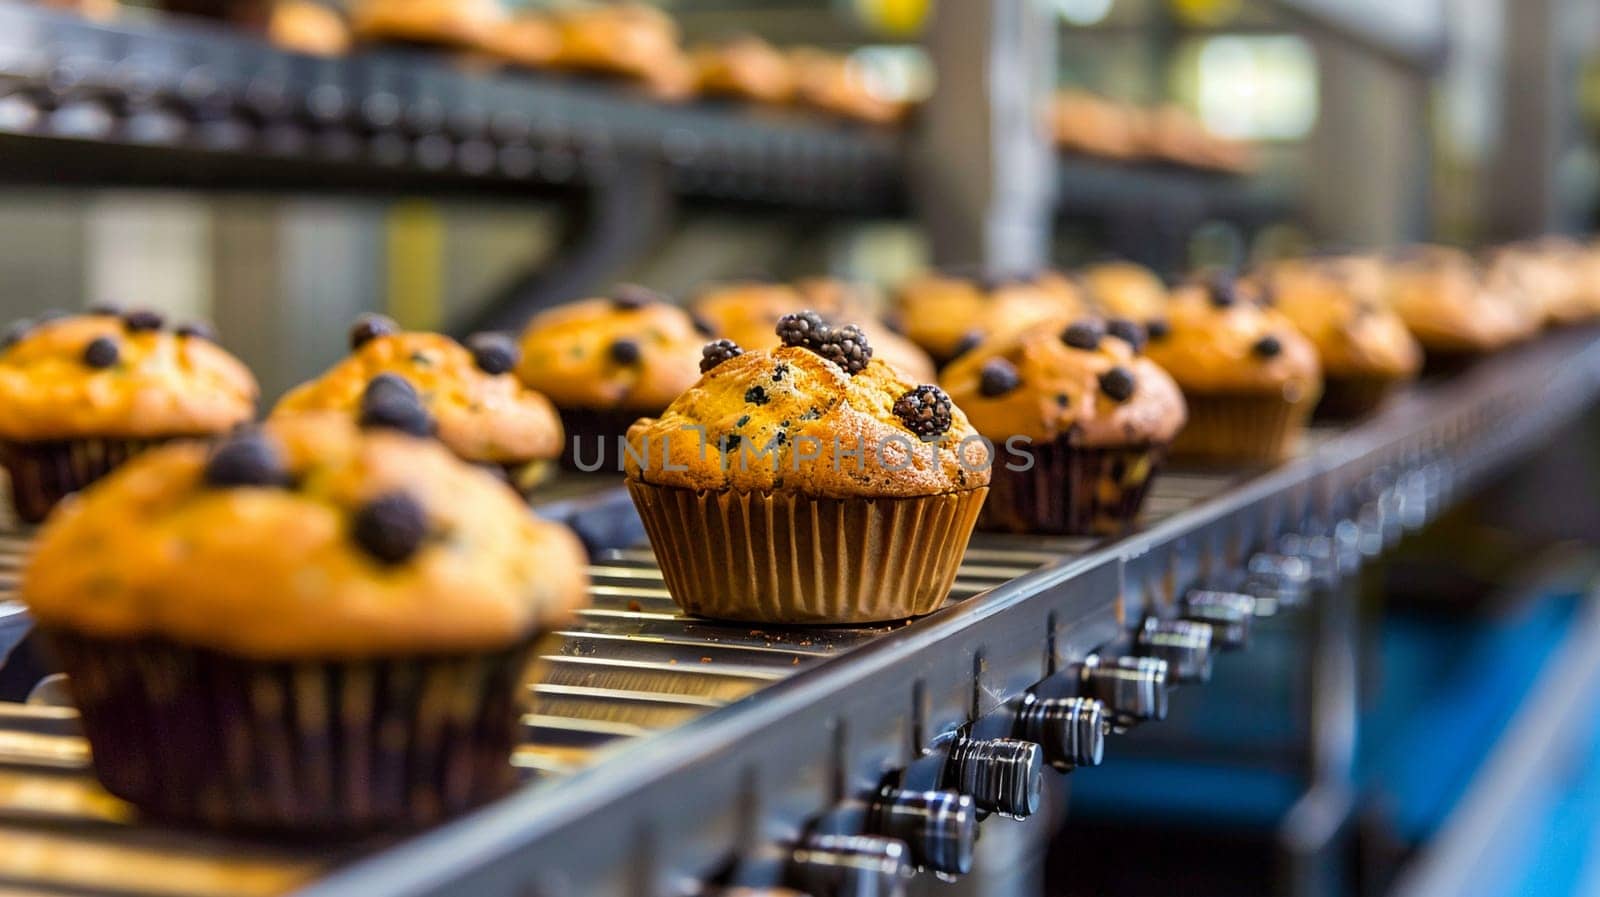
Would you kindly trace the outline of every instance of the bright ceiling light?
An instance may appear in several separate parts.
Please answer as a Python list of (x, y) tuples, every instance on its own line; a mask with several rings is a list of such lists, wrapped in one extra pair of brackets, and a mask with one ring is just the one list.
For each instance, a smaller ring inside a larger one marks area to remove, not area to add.
[(1093, 25), (1103, 20), (1110, 12), (1115, 0), (1054, 0), (1054, 6), (1057, 13), (1061, 18), (1072, 25), (1083, 26)]

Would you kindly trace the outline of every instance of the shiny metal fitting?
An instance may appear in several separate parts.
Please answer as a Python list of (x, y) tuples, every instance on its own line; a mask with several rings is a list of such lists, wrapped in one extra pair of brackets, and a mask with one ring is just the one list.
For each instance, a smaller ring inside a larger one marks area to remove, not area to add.
[(1018, 714), (1015, 733), (1018, 738), (1037, 743), (1042, 749), (1045, 762), (1062, 772), (1081, 766), (1098, 766), (1103, 760), (1106, 736), (1110, 728), (1110, 720), (1105, 706), (1099, 699), (1083, 697), (1041, 699), (1030, 695), (1025, 697)]

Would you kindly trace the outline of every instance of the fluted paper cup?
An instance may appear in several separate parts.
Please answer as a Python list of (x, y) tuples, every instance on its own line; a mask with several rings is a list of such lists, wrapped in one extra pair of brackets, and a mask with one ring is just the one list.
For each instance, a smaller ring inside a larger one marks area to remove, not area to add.
[(40, 523), (64, 497), (88, 486), (139, 453), (166, 440), (146, 439), (82, 438), (69, 440), (0, 442), (0, 461), (10, 477), (12, 500), (18, 516), (24, 523)]
[(1188, 421), (1173, 443), (1171, 453), (1176, 458), (1207, 463), (1270, 463), (1284, 460), (1298, 450), (1319, 395), (1293, 402), (1276, 395), (1187, 395)]
[(1136, 518), (1151, 483), (1165, 461), (1166, 445), (1154, 444), (1109, 448), (1074, 447), (1065, 438), (1030, 446), (1034, 466), (1021, 472), (998, 463), (992, 471), (989, 497), (979, 517), (980, 529), (1020, 533), (1108, 536), (1123, 533)]
[(950, 591), (988, 488), (911, 498), (835, 499), (780, 493), (687, 490), (629, 480), (628, 485), (672, 598), (686, 613), (717, 619), (783, 624), (857, 624), (898, 620), (928, 614), (942, 605)]

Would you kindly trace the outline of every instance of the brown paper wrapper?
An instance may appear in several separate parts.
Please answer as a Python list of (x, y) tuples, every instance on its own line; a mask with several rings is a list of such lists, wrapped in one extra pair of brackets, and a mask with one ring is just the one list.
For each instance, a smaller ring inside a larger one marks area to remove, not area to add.
[(12, 500), (18, 516), (24, 523), (40, 523), (62, 499), (103, 477), (135, 455), (167, 440), (161, 439), (143, 439), (86, 438), (82, 439), (26, 442), (14, 441), (0, 442), (0, 462), (10, 476)]
[(46, 633), (66, 672), (91, 749), (95, 771), (105, 788), (153, 817), (221, 829), (347, 835), (427, 826), (500, 795), (516, 780), (509, 759), (518, 731), (517, 702), (533, 642), (492, 653), (346, 661), (258, 661), (156, 640), (118, 641), (53, 630)]
[(1333, 421), (1346, 421), (1366, 416), (1378, 410), (1387, 399), (1403, 381), (1390, 378), (1364, 377), (1331, 377), (1326, 380), (1323, 396), (1315, 411), (1315, 418)]
[(1173, 443), (1171, 453), (1176, 458), (1203, 463), (1271, 463), (1283, 460), (1298, 451), (1317, 397), (1292, 403), (1277, 395), (1226, 394), (1222, 395), (1186, 395), (1189, 414), (1188, 421)]
[(627, 482), (671, 596), (686, 613), (719, 619), (781, 624), (856, 624), (898, 620), (928, 614), (942, 605), (950, 591), (988, 488), (913, 498), (891, 499), (826, 499), (779, 493), (750, 493), (725, 490), (706, 492), (653, 485), (631, 480)]
[(559, 411), (565, 433), (565, 443), (561, 458), (562, 466), (569, 470), (584, 470), (578, 466), (579, 460), (594, 473), (620, 474), (623, 468), (619, 441), (635, 421), (652, 413), (633, 410), (564, 409)]
[(1156, 444), (1111, 448), (1089, 448), (1072, 446), (1063, 438), (1030, 447), (1035, 466), (1025, 471), (1012, 471), (1003, 463), (997, 463), (991, 472), (990, 495), (980, 514), (979, 527), (988, 530), (1021, 533), (1109, 536), (1124, 533), (1136, 518), (1153, 479), (1165, 461), (1166, 445)]

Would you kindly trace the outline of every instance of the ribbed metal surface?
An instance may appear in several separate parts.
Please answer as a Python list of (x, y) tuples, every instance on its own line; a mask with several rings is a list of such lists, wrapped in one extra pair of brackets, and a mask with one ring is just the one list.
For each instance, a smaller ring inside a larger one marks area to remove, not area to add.
[[(845, 628), (768, 629), (747, 625), (722, 625), (681, 615), (669, 597), (648, 546), (605, 552), (592, 567), (592, 602), (568, 626), (550, 637), (531, 691), (526, 739), (512, 762), (535, 777), (567, 775), (612, 751), (630, 749), (628, 742), (687, 722), (907, 624)], [(0, 862), (0, 893), (31, 892), (82, 895), (265, 895), (289, 892), (332, 866), (382, 846), (373, 842), (334, 852), (324, 845), (300, 846), (198, 835), (139, 822), (128, 807), (96, 786), (72, 709), (0, 703)], [(1085, 539), (979, 535), (967, 553), (951, 598), (963, 600), (1095, 543)], [(1222, 492), (1236, 477), (1172, 473), (1158, 480), (1148, 504), (1149, 523)], [(14, 597), (16, 578), (29, 546), (28, 536), (6, 518), (0, 538), (0, 620), (19, 609)], [(603, 481), (586, 487), (563, 480), (554, 492), (564, 498), (607, 485)]]

